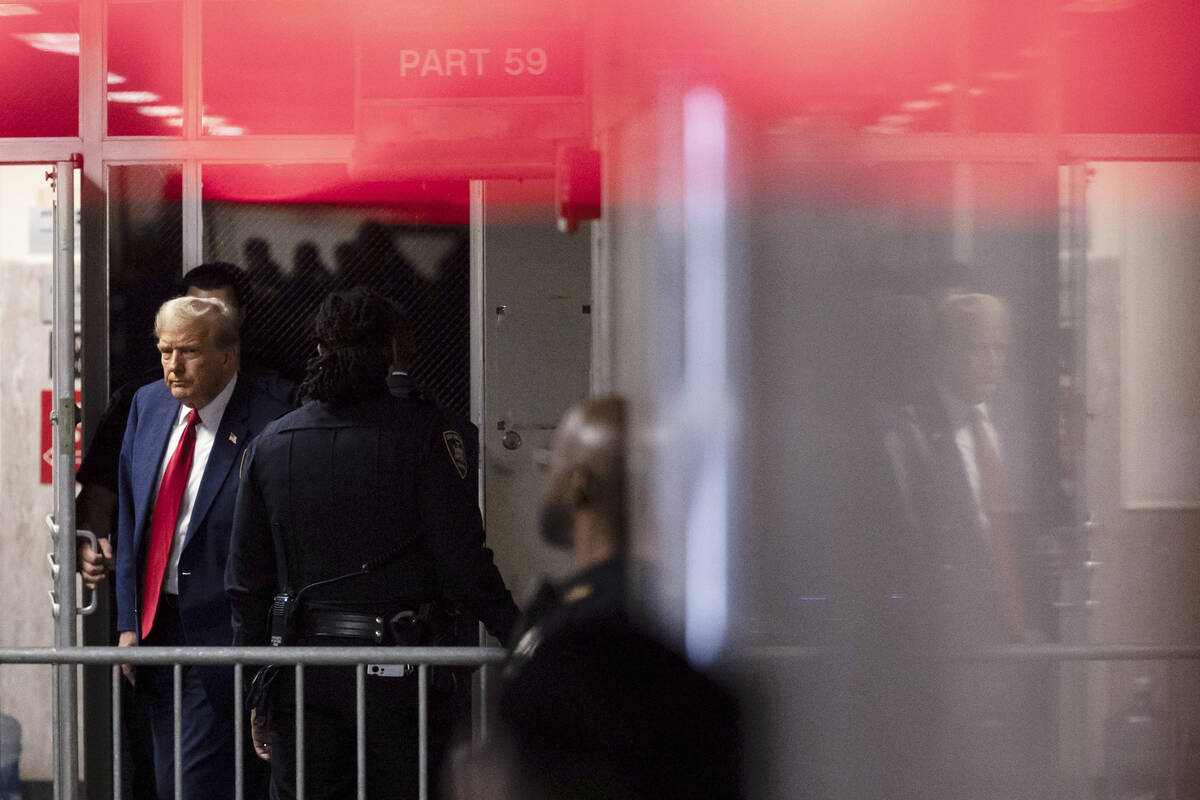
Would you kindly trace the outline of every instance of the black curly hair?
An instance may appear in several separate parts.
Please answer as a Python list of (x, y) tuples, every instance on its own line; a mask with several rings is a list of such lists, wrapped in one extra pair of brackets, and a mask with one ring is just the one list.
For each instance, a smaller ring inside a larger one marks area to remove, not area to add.
[(316, 339), (322, 351), (308, 361), (306, 376), (300, 388), (302, 401), (318, 400), (337, 406), (343, 406), (386, 392), (392, 335), (401, 317), (398, 307), (390, 300), (366, 288), (358, 287), (347, 291), (332, 293), (325, 298), (318, 311), (314, 323)]

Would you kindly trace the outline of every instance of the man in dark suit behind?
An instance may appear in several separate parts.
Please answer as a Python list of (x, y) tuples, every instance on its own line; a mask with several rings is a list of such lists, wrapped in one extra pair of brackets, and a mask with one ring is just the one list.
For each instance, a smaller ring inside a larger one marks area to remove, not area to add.
[[(144, 386), (134, 397), (122, 446), (119, 471), (119, 513), (116, 566), (119, 646), (227, 645), (232, 641), (231, 612), (224, 593), (224, 571), (239, 476), (237, 464), (249, 442), (265, 424), (288, 410), (288, 404), (268, 394), (255, 381), (238, 379), (239, 345), (237, 312), (216, 298), (179, 297), (165, 302), (154, 322), (165, 381)], [(182, 691), (182, 780), (185, 797), (232, 798), (234, 789), (233, 692), (231, 671), (224, 667), (184, 667)], [(138, 669), (124, 665), (125, 676), (150, 698), (158, 797), (171, 798), (174, 784), (172, 670), (168, 665)]]

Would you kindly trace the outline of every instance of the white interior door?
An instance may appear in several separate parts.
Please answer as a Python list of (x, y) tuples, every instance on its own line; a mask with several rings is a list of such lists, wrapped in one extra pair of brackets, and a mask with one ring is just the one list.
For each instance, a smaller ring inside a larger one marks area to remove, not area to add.
[(551, 181), (526, 181), (518, 188), (513, 183), (489, 182), (484, 185), (482, 346), (484, 354), (481, 453), (484, 475), (484, 509), (488, 540), (507, 584), (520, 603), (542, 576), (562, 576), (569, 570), (569, 554), (546, 545), (538, 536), (537, 522), (543, 470), (554, 428), (565, 410), (588, 395), (591, 342), (590, 283), (590, 240), (586, 227), (571, 236), (556, 231)]

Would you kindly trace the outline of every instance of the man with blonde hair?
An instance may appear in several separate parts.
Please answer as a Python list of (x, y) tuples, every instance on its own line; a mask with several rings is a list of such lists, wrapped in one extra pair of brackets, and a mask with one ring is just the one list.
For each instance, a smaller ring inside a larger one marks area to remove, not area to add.
[[(238, 312), (219, 298), (184, 297), (169, 300), (159, 309), (154, 326), (165, 380), (142, 387), (134, 397), (122, 445), (119, 469), (119, 512), (116, 563), (117, 626), (120, 646), (166, 646), (227, 645), (232, 641), (231, 610), (225, 597), (223, 577), (239, 477), (237, 465), (247, 445), (263, 426), (289, 409), (287, 404), (265, 392), (254, 380), (239, 380)], [(182, 781), (185, 797), (225, 798), (234, 796), (233, 685), (228, 668), (184, 666), (182, 686)], [(167, 665), (135, 669), (124, 665), (125, 676), (150, 700), (157, 795), (162, 800), (173, 797), (174, 761), (172, 669)]]

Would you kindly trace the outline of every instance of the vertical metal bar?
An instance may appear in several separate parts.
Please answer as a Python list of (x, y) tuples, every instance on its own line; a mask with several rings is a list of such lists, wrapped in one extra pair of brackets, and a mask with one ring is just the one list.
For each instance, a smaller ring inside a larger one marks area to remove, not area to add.
[(304, 758), (305, 747), (304, 722), (304, 663), (297, 663), (295, 669), (295, 720), (296, 800), (305, 800), (305, 781)]
[[(473, 180), (469, 182), (470, 202), (469, 222), (470, 298), (470, 387), (471, 419), (481, 432), (485, 430), (483, 417), (485, 392), (485, 326), (484, 322), (485, 296), (485, 184), (483, 180)], [(482, 436), (479, 445), (479, 502), (486, 516), (486, 508), (484, 504), (484, 454), (487, 438)]]
[[(108, 397), (108, 335), (107, 250), (105, 244), (106, 209), (102, 152), (107, 120), (106, 107), (107, 83), (105, 26), (106, 0), (81, 0), (79, 27), (79, 131), (83, 161), (80, 170), (80, 241), (77, 248), (80, 256), (80, 281), (81, 395), (83, 438), (85, 448), (91, 439)], [(83, 752), (83, 782), (90, 798), (105, 797), (112, 793), (110, 753), (113, 745), (107, 723), (114, 703), (104, 666), (96, 665), (82, 668), (82, 704), (89, 712), (84, 715), (81, 735)], [(99, 602), (96, 613), (83, 619), (82, 645), (111, 645), (109, 629), (111, 590), (103, 583), (97, 596)]]
[(428, 800), (428, 699), (427, 695), (428, 683), (428, 665), (423, 663), (418, 666), (418, 690), (419, 694), (418, 713), (418, 729), (419, 751), (418, 755), (419, 793), (419, 800)]
[[(601, 196), (602, 210), (601, 217), (591, 223), (591, 274), (590, 278), (591, 316), (591, 343), (590, 388), (593, 396), (613, 391), (612, 364), (613, 348), (612, 335), (613, 287), (610, 251), (611, 211), (603, 205), (609, 203), (608, 164), (611, 159), (601, 158)], [(602, 153), (607, 152), (608, 135), (604, 132), (597, 134), (597, 147)]]
[[(1074, 162), (1067, 167), (1064, 191), (1068, 211), (1065, 215), (1066, 277), (1070, 287), (1070, 313), (1075, 356), (1071, 387), (1086, 408), (1088, 403), (1087, 378), (1088, 364), (1087, 241), (1086, 228), (1087, 176), (1088, 168), (1086, 162)], [(1066, 787), (1076, 799), (1090, 796), (1092, 788), (1089, 778), (1089, 746), (1091, 731), (1088, 680), (1096, 673), (1095, 664), (1080, 663), (1063, 666), (1064, 679), (1059, 685), (1059, 714), (1061, 730), (1058, 741), (1059, 764), (1063, 774), (1068, 776)], [(1072, 518), (1077, 527), (1072, 542), (1066, 543), (1077, 556), (1079, 565), (1064, 580), (1064, 601), (1079, 606), (1062, 610), (1058, 619), (1063, 643), (1087, 643), (1089, 625), (1087, 601), (1090, 593), (1089, 578), (1082, 562), (1090, 559), (1092, 531), (1089, 521), (1087, 433), (1080, 426), (1086, 440), (1075, 458), (1075, 506)]]
[[(56, 586), (60, 611), (55, 624), (55, 647), (65, 648), (76, 645), (75, 584), (75, 388), (74, 187), (74, 161), (60, 161), (55, 164), (54, 257), (54, 363), (53, 387), (54, 397), (54, 508), (58, 531), (55, 547), (59, 569)], [(77, 666), (62, 663), (54, 669), (56, 692), (56, 778), (60, 800), (75, 800), (77, 788)]]
[(182, 700), (182, 665), (177, 663), (173, 665), (173, 760), (174, 792), (175, 800), (184, 800), (182, 786), (182, 727), (181, 722)]
[(201, 194), (201, 167), (198, 161), (184, 161), (181, 169), (182, 173), (182, 274), (203, 262), (203, 251), (202, 230), (203, 224)]
[(365, 713), (365, 664), (357, 664), (356, 669), (356, 775), (357, 796), (358, 800), (366, 800), (366, 765), (365, 742), (366, 736)]
[[(478, 479), (478, 500), (486, 530), (487, 520), (486, 489), (487, 437), (481, 434), (487, 429), (484, 422), (486, 328), (485, 324), (486, 292), (485, 181), (472, 179), (469, 183), (470, 201), (469, 223), (470, 227), (470, 375), (471, 419), (480, 432)], [(477, 741), (482, 738), (484, 721), (480, 709), (486, 706), (486, 682), (475, 676), (472, 680), (472, 718), (473, 738)], [(486, 636), (480, 623), (479, 643), (483, 644)]]
[(244, 800), (244, 768), (245, 733), (244, 724), (245, 716), (243, 695), (244, 691), (243, 679), (244, 675), (243, 664), (239, 662), (234, 664), (234, 706), (233, 711), (235, 723), (235, 800)]
[(52, 786), (52, 792), (54, 800), (61, 800), (60, 772), (61, 768), (57, 760), (60, 753), (60, 734), (59, 727), (60, 707), (59, 696), (60, 692), (59, 685), (59, 673), (60, 665), (51, 665), (52, 685), (52, 753), (55, 759)]
[[(183, 0), (184, 138), (190, 141), (198, 140), (203, 132), (202, 70), (202, 21), (203, 5), (201, 0)], [(182, 225), (183, 273), (203, 262), (200, 163), (189, 158), (182, 163)]]
[(968, 264), (973, 264), (975, 259), (974, 211), (975, 205), (975, 168), (972, 163), (961, 161), (952, 164), (952, 255), (955, 260)]
[[(1069, 276), (1072, 286), (1072, 315), (1075, 321), (1075, 387), (1086, 407), (1088, 400), (1088, 271), (1087, 267), (1088, 243), (1087, 189), (1089, 168), (1086, 162), (1077, 161), (1068, 166), (1069, 218), (1068, 243)], [(1081, 452), (1076, 456), (1074, 467), (1076, 471), (1076, 520), (1083, 529), (1084, 547), (1090, 549), (1090, 504), (1087, 468), (1088, 464), (1086, 438)], [(1075, 641), (1085, 641), (1085, 634)], [(1084, 596), (1077, 599), (1082, 602), (1088, 599)]]
[(122, 800), (122, 738), (121, 734), (122, 724), (121, 684), (122, 673), (120, 664), (112, 664), (111, 671), (112, 723), (111, 732), (112, 772), (112, 792), (113, 800)]
[(1174, 662), (1168, 659), (1165, 664), (1167, 675), (1167, 688), (1164, 706), (1168, 715), (1169, 757), (1167, 797), (1176, 800), (1179, 796), (1179, 776), (1181, 764), (1180, 757), (1181, 721), (1175, 701), (1177, 697), (1177, 688), (1175, 680)]
[[(484, 664), (477, 672), (478, 690), (476, 696), (473, 700), (473, 713), (476, 718), (475, 723), (475, 736), (474, 740), (476, 744), (481, 744), (487, 740), (489, 733), (489, 715), (490, 709), (488, 701), (488, 689), (491, 679), (490, 665)], [(480, 646), (484, 645), (482, 632), (480, 638)]]

